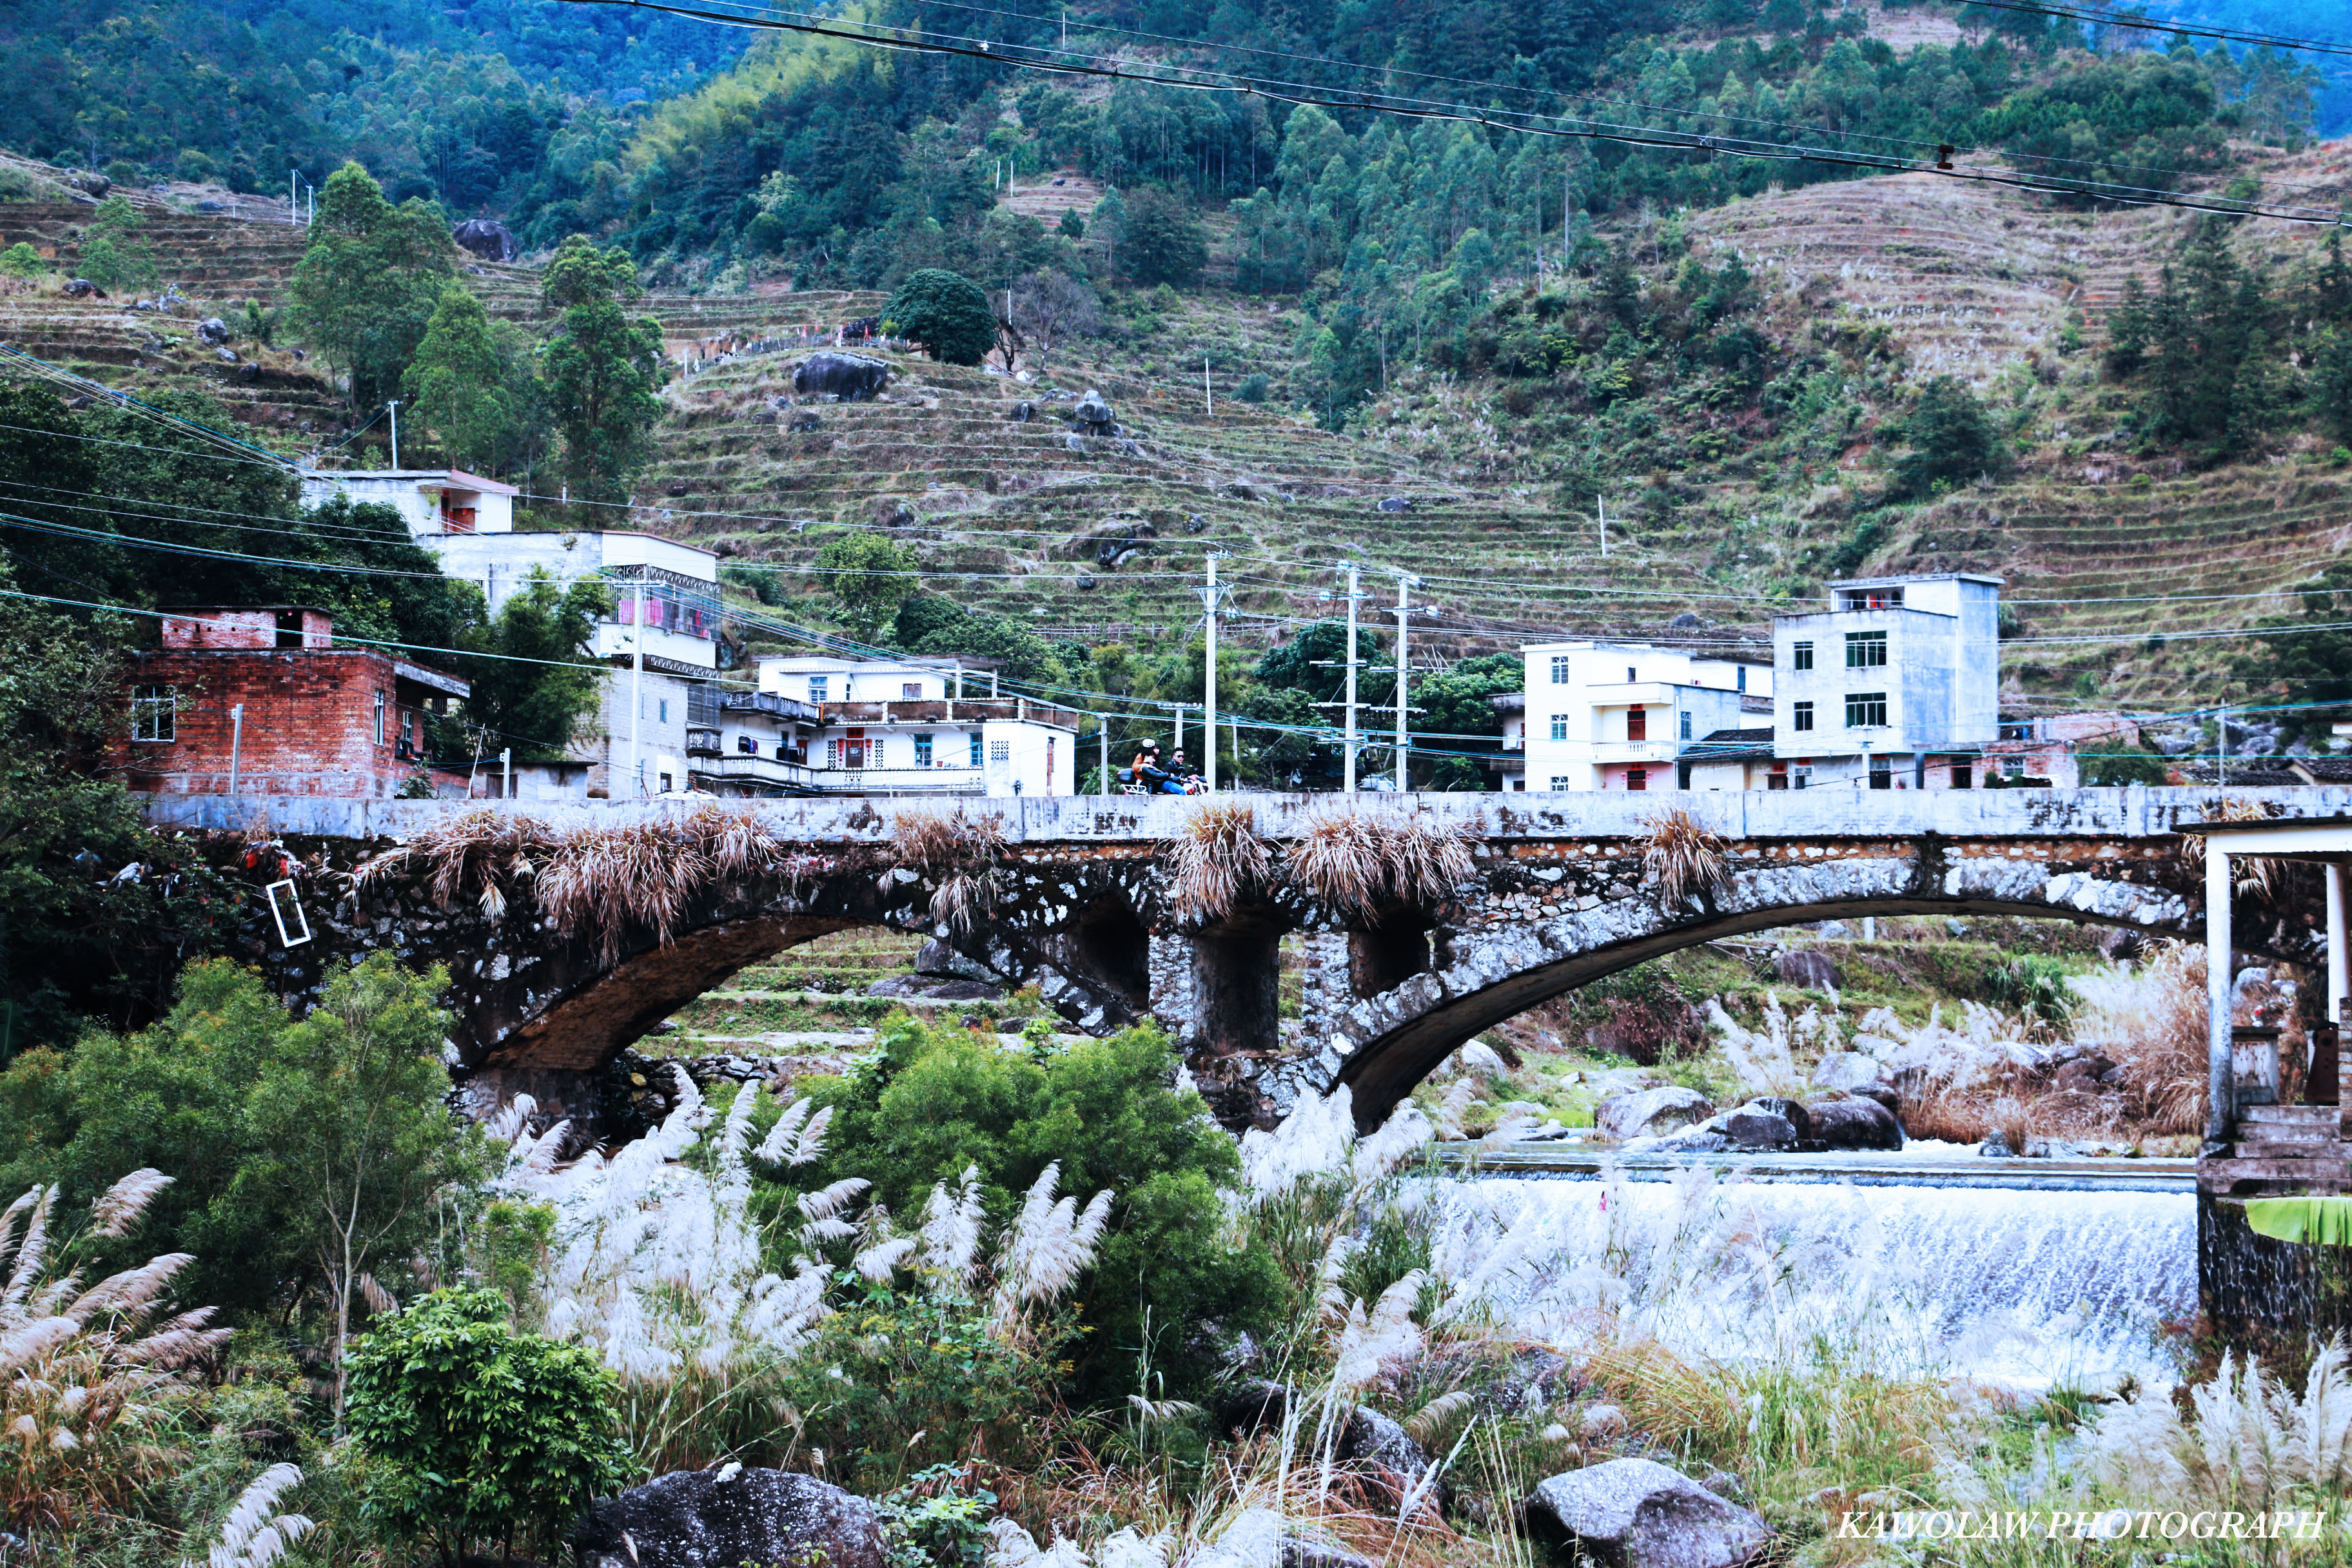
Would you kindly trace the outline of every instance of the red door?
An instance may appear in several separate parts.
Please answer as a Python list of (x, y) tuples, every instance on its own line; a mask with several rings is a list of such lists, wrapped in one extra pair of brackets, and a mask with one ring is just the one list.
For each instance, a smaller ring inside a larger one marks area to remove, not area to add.
[(1627, 742), (1643, 742), (1646, 740), (1646, 708), (1633, 707), (1627, 711)]

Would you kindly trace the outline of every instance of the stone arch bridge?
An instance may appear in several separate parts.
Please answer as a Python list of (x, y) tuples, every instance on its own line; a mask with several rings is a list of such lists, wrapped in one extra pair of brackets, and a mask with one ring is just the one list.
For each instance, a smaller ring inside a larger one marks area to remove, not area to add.
[[(1376, 1121), (1451, 1051), (1486, 1027), (1592, 980), (1682, 947), (1780, 925), (1880, 914), (1999, 914), (2062, 918), (2173, 936), (2201, 935), (2201, 859), (2176, 826), (2223, 815), (2221, 790), (2136, 788), (2071, 791), (1359, 796), (1358, 812), (1454, 828), (1465, 835), (1471, 873), (1442, 893), (1342, 912), (1278, 873), (1248, 889), (1215, 921), (1189, 920), (1171, 894), (1167, 852), (1204, 801), (1174, 797), (747, 801), (703, 810), (752, 813), (786, 852), (768, 868), (711, 877), (685, 898), (667, 940), (635, 921), (593, 910), (565, 927), (541, 909), (526, 870), (487, 903), (469, 892), (444, 904), (416, 864), (358, 883), (352, 868), (429, 830), (531, 816), (551, 833), (680, 832), (690, 805), (601, 802), (548, 811), (465, 803), (156, 798), (152, 821), (212, 832), (225, 859), (268, 840), (240, 944), (297, 1005), (316, 994), (330, 963), (382, 950), (450, 972), (451, 1063), (477, 1110), (519, 1090), (593, 1121), (601, 1069), (654, 1024), (747, 965), (821, 934), (869, 923), (939, 935), (1009, 983), (1037, 984), (1048, 1004), (1086, 1031), (1104, 1034), (1150, 1014), (1176, 1037), (1216, 1110), (1229, 1124), (1268, 1123), (1303, 1090), (1351, 1084), (1360, 1118)], [(933, 876), (893, 849), (893, 822), (909, 814), (992, 820), (1003, 839), (985, 858), (992, 905), (967, 933), (932, 923)], [(2314, 963), (2323, 942), (2317, 896), (2288, 872), (2266, 894), (2235, 900), (2238, 948), (2286, 962)], [(1679, 811), (1722, 840), (1716, 885), (1683, 899), (1666, 899), (1643, 868), (1656, 824)], [(2352, 788), (2227, 791), (2231, 811), (2313, 817), (2352, 814)], [(1343, 808), (1335, 796), (1237, 795), (1275, 850), (1318, 815)], [(316, 935), (305, 944), (283, 946), (259, 886), (283, 873)], [(1278, 943), (1295, 934), (1303, 962), (1303, 1001), (1295, 1020), (1280, 1017)]]

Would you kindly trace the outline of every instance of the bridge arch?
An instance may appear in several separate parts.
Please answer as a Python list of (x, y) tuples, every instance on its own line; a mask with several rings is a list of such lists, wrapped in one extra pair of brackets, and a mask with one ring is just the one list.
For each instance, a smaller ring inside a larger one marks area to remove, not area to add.
[[(1622, 968), (1714, 938), (1828, 918), (1926, 913), (2058, 917), (2181, 936), (2200, 928), (2201, 870), (2176, 827), (2223, 816), (2228, 804), (2212, 791), (2115, 790), (1557, 797), (1431, 796), (1363, 806), (1453, 823), (1475, 838), (1471, 874), (1433, 902), (1345, 919), (1285, 884), (1205, 930), (1185, 926), (1162, 893), (1161, 856), (1201, 803), (1069, 798), (987, 802), (1001, 834), (978, 918), (946, 932), (954, 948), (1011, 984), (1035, 984), (1047, 1004), (1082, 1029), (1106, 1034), (1149, 1012), (1171, 1032), (1228, 1123), (1270, 1123), (1299, 1093), (1350, 1083), (1361, 1118), (1377, 1120), (1458, 1044), (1496, 1022)], [(816, 936), (862, 924), (936, 934), (933, 874), (892, 860), (890, 812), (970, 808), (845, 801), (766, 803), (743, 808), (791, 854), (792, 868), (703, 887), (675, 914), (667, 941), (635, 926), (566, 934), (519, 882), (504, 900), (436, 898), (424, 872), (356, 885), (345, 872), (469, 808), (430, 803), (269, 802), (275, 821), (256, 832), (258, 805), (186, 796), (150, 805), (152, 819), (212, 831), (257, 883), (290, 875), (319, 934), (308, 946), (282, 947), (257, 897), (239, 941), (289, 1002), (315, 997), (331, 962), (383, 949), (451, 972), (449, 1057), (477, 1110), (520, 1087), (561, 1104), (560, 1080), (588, 1075), (660, 1019), (746, 965)], [(1662, 812), (1691, 817), (1722, 843), (1721, 875), (1691, 899), (1662, 903), (1643, 861)], [(2320, 941), (2315, 899), (2238, 900), (2236, 946), (2292, 962), (2309, 962)], [(1331, 809), (1330, 797), (1251, 797), (1256, 833), (1279, 843)], [(2232, 791), (2282, 817), (2352, 814), (2352, 789)], [(1293, 933), (1306, 967), (1298, 1026), (1276, 1024), (1276, 944)], [(580, 815), (591, 826), (660, 823), (675, 807), (620, 803)], [(256, 871), (255, 839), (283, 845), (287, 861)]]

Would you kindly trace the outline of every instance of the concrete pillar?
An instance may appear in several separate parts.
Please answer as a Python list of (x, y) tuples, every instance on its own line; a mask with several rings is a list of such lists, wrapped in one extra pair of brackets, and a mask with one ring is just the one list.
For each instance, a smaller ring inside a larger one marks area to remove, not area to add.
[(2352, 954), (2347, 952), (2347, 868), (2342, 864), (2326, 865), (2326, 974), (2327, 984), (2326, 1017), (2341, 1026), (2344, 998), (2352, 988)]
[(2209, 1021), (2209, 1110), (2205, 1136), (2210, 1143), (2231, 1139), (2234, 1127), (2231, 1035), (2231, 879), (2229, 856), (2216, 837), (2209, 837), (2206, 843), (2204, 917), (2207, 952)]
[(1309, 1054), (1328, 1045), (1339, 1018), (1355, 1002), (1351, 983), (1349, 943), (1346, 932), (1302, 931), (1297, 937), (1302, 980), (1299, 1036)]

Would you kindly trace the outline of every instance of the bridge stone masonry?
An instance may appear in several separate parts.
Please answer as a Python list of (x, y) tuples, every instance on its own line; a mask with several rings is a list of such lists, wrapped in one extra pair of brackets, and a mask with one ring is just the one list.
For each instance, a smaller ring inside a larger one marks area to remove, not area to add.
[[(1683, 947), (1780, 925), (1879, 914), (2012, 915), (2066, 919), (2186, 939), (2201, 934), (2202, 851), (2178, 826), (2257, 812), (2281, 818), (2352, 814), (2352, 789), (2134, 789), (1507, 795), (1123, 797), (588, 804), (558, 811), (477, 803), (156, 797), (154, 824), (202, 831), (256, 886), (239, 952), (297, 1006), (316, 996), (331, 964), (379, 951), (448, 969), (454, 1022), (446, 1051), (464, 1104), (481, 1113), (520, 1090), (593, 1126), (610, 1063), (664, 1017), (749, 964), (833, 931), (872, 924), (936, 935), (1010, 984), (1032, 984), (1064, 1018), (1098, 1035), (1151, 1016), (1177, 1039), (1217, 1114), (1230, 1125), (1268, 1125), (1302, 1093), (1349, 1083), (1360, 1120), (1376, 1122), (1455, 1047), (1494, 1024), (1595, 979)], [(1317, 893), (1298, 847), (1346, 812), (1444, 846), (1458, 877), (1381, 885), (1350, 904)], [(2266, 959), (2312, 964), (2322, 952), (2319, 897), (2290, 875), (2234, 903), (2234, 945)], [(1173, 864), (1215, 814), (1241, 811), (1249, 830), (1224, 898), (1204, 901), (1187, 893)], [(287, 881), (314, 935), (286, 946), (262, 889)], [(1302, 975), (1298, 1016), (1280, 1016), (1281, 942), (1290, 936)]]

